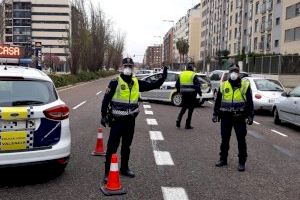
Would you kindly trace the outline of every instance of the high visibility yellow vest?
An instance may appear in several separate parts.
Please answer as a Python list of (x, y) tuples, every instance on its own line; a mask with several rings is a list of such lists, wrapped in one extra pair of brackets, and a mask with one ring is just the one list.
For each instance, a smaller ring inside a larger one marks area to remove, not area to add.
[(133, 115), (139, 112), (138, 105), (139, 95), (139, 86), (138, 79), (135, 77), (132, 78), (133, 82), (133, 85), (131, 89), (129, 87), (127, 83), (120, 76), (116, 79), (118, 80), (118, 85), (117, 87), (114, 95), (111, 102), (112, 110), (112, 114), (117, 117), (124, 116)]
[(239, 111), (241, 112), (245, 110), (246, 102), (246, 93), (250, 85), (251, 84), (247, 81), (242, 80), (241, 85), (241, 87), (235, 90), (233, 90), (232, 86), (229, 81), (225, 81), (225, 82), (221, 84), (220, 89), (221, 94), (222, 92), (222, 97), (221, 110), (224, 111), (230, 112), (232, 111), (234, 112)]
[(193, 92), (195, 91), (194, 82), (194, 78), (196, 74), (195, 72), (191, 71), (190, 71), (186, 70), (188, 71), (183, 71), (180, 75), (179, 79), (180, 83), (180, 92)]

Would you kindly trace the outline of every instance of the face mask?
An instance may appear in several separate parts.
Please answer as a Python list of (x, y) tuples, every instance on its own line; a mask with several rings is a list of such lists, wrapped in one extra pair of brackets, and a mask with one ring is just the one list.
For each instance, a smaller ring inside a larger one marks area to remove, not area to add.
[(129, 67), (125, 67), (123, 71), (124, 75), (130, 76), (131, 74), (132, 76), (132, 69)]
[(230, 74), (230, 79), (234, 81), (237, 80), (239, 75), (237, 74), (239, 73), (233, 72), (231, 73)]

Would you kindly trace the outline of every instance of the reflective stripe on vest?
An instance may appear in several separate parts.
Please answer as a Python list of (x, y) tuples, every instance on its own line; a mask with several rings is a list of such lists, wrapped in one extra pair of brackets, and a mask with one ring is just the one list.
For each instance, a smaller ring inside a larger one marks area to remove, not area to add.
[(234, 91), (229, 81), (225, 81), (225, 82), (221, 84), (220, 89), (221, 94), (222, 92), (222, 97), (221, 110), (223, 111), (227, 111), (232, 112), (239, 111), (241, 112), (245, 110), (246, 97), (246, 93), (250, 85), (248, 81), (246, 81), (242, 80), (241, 84), (241, 88), (239, 88)]
[(194, 82), (195, 72), (191, 71), (185, 71), (181, 73), (179, 78), (180, 84), (180, 92), (193, 92), (195, 91)]
[(118, 85), (117, 87), (114, 95), (111, 102), (113, 116), (126, 116), (134, 114), (139, 112), (138, 106), (139, 94), (139, 86), (138, 79), (135, 77), (132, 78), (133, 84), (131, 90), (130, 89), (127, 83), (120, 76), (116, 79), (118, 80)]

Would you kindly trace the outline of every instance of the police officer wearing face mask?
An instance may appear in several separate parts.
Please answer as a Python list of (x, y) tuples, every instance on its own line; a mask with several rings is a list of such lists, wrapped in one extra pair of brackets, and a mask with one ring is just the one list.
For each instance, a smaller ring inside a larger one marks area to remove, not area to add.
[(216, 164), (217, 167), (222, 167), (227, 165), (227, 160), (230, 140), (232, 128), (236, 129), (235, 130), (238, 143), (239, 156), (239, 160), (238, 171), (245, 171), (245, 165), (247, 157), (247, 151), (246, 138), (247, 130), (246, 123), (251, 126), (253, 123), (254, 113), (252, 96), (252, 92), (250, 87), (250, 83), (241, 79), (239, 75), (239, 65), (232, 65), (229, 69), (229, 80), (222, 83), (219, 89), (215, 103), (213, 117), (212, 121), (215, 123), (221, 120), (221, 136), (222, 140), (220, 150), (220, 160)]
[(116, 153), (121, 139), (122, 137), (121, 156), (121, 163), (120, 174), (132, 178), (136, 176), (130, 169), (128, 164), (130, 153), (130, 147), (133, 139), (135, 124), (135, 120), (139, 112), (139, 107), (138, 103), (139, 97), (139, 92), (147, 91), (159, 88), (164, 82), (167, 76), (167, 67), (164, 68), (161, 78), (154, 82), (150, 83), (140, 80), (133, 76), (133, 68), (134, 64), (132, 58), (125, 58), (122, 62), (124, 68), (122, 73), (115, 79), (110, 82), (103, 100), (101, 112), (102, 114), (101, 124), (105, 127), (109, 124), (111, 128), (107, 146), (105, 168), (105, 173), (104, 182), (107, 182), (107, 178), (110, 168), (111, 158), (112, 154)]
[(182, 108), (177, 118), (176, 125), (177, 128), (180, 128), (181, 121), (184, 114), (185, 114), (186, 110), (188, 110), (188, 115), (186, 120), (185, 129), (194, 129), (191, 125), (192, 115), (197, 102), (196, 103), (196, 99), (198, 93), (201, 97), (202, 95), (201, 88), (201, 84), (194, 71), (194, 63), (190, 62), (189, 64), (188, 62), (187, 70), (182, 72), (179, 77), (179, 78), (176, 83), (176, 90), (182, 94)]

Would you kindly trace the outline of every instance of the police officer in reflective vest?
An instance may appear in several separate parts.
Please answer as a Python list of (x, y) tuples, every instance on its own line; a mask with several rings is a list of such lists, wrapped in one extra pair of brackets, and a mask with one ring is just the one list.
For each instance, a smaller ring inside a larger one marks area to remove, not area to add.
[(139, 93), (159, 88), (164, 82), (167, 76), (167, 68), (165, 67), (161, 76), (157, 81), (150, 83), (140, 80), (133, 76), (133, 68), (134, 64), (132, 58), (125, 58), (122, 62), (124, 68), (122, 73), (115, 79), (110, 82), (103, 100), (101, 112), (102, 114), (101, 124), (105, 127), (109, 124), (111, 128), (107, 146), (105, 168), (105, 173), (104, 182), (106, 182), (110, 167), (111, 159), (112, 154), (116, 153), (121, 139), (122, 137), (121, 156), (121, 166), (120, 171), (121, 175), (127, 176), (133, 178), (136, 176), (130, 169), (128, 165), (130, 153), (130, 147), (133, 139), (135, 124), (135, 120), (139, 112), (139, 107), (138, 103), (139, 97)]
[(176, 83), (176, 87), (178, 92), (182, 93), (182, 108), (178, 116), (176, 123), (176, 127), (179, 128), (181, 123), (182, 118), (188, 108), (188, 115), (186, 121), (185, 128), (188, 129), (194, 129), (191, 125), (192, 116), (195, 106), (197, 102), (196, 99), (198, 93), (201, 97), (202, 96), (201, 89), (201, 84), (199, 80), (196, 76), (196, 73), (192, 70), (194, 70), (194, 63), (188, 63), (187, 70), (182, 72), (179, 77), (179, 78)]
[(218, 92), (217, 97), (214, 108), (213, 119), (211, 120), (215, 123), (221, 120), (221, 136), (222, 140), (220, 150), (220, 160), (216, 164), (217, 167), (227, 166), (227, 160), (230, 140), (232, 128), (236, 129), (235, 130), (238, 143), (239, 156), (239, 160), (238, 171), (245, 171), (245, 165), (247, 157), (247, 151), (246, 138), (247, 130), (246, 123), (251, 126), (253, 123), (254, 111), (253, 107), (252, 92), (250, 87), (250, 83), (241, 79), (239, 75), (239, 65), (232, 65), (229, 69), (229, 80), (221, 84)]

